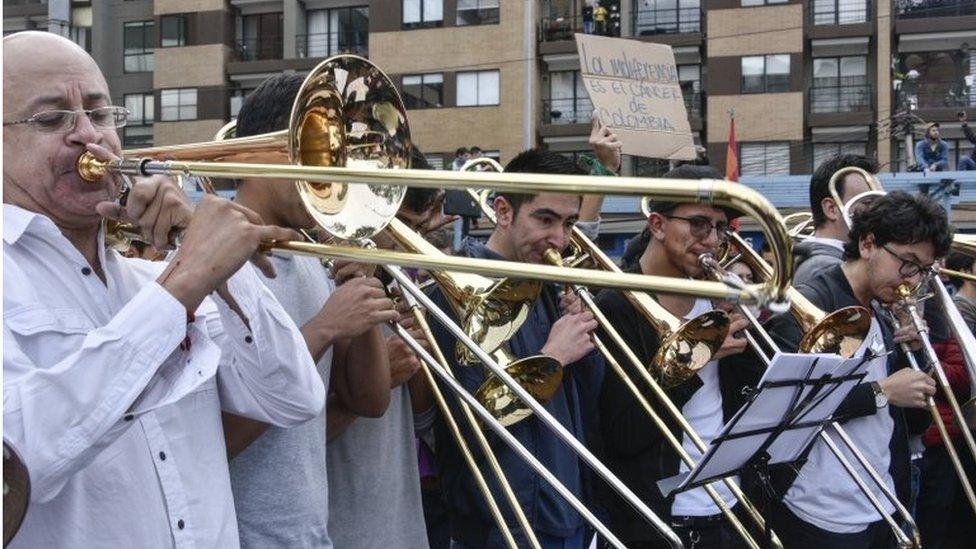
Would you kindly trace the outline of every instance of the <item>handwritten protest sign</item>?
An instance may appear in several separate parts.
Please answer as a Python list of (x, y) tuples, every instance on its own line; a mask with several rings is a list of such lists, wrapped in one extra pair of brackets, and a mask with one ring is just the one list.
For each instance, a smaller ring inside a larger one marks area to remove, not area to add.
[(696, 153), (671, 46), (624, 39), (581, 34), (575, 34), (584, 85), (599, 117), (622, 140), (622, 153), (655, 158), (681, 160), (695, 159)]

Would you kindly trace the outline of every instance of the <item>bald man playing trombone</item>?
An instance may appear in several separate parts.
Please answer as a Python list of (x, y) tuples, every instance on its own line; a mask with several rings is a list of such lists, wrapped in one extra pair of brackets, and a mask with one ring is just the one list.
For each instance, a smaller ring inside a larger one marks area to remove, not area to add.
[[(293, 231), (264, 224), (256, 213), (232, 202), (207, 196), (194, 208), (171, 179), (160, 177), (136, 180), (124, 206), (114, 202), (115, 188), (109, 177), (92, 185), (77, 175), (74, 162), (86, 150), (105, 160), (121, 153), (117, 129), (125, 125), (126, 109), (112, 105), (105, 79), (91, 57), (73, 42), (50, 33), (26, 32), (4, 37), (4, 162), (4, 435), (22, 454), (32, 481), (31, 499), (24, 524), (10, 547), (237, 547), (239, 543), (221, 422), (221, 410), (280, 426), (293, 426), (316, 416), (325, 404), (323, 383), (296, 326), (247, 263), (250, 258), (267, 276), (274, 276), (271, 264), (258, 251), (262, 240), (298, 238)], [(105, 246), (103, 217), (116, 216), (137, 225), (154, 247), (167, 247), (172, 233), (182, 232), (181, 245), (168, 264), (124, 258)]]

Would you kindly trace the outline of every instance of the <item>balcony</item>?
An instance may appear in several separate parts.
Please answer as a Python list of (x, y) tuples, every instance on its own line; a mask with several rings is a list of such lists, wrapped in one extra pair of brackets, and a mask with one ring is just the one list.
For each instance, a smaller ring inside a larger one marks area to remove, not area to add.
[(234, 49), (234, 60), (239, 61), (278, 60), (283, 58), (283, 41), (260, 37), (258, 38), (240, 39), (235, 42)]
[(593, 106), (588, 97), (577, 97), (575, 98), (562, 98), (543, 100), (542, 110), (543, 124), (563, 125), (568, 124), (590, 124), (592, 119)]
[(814, 26), (839, 25), (866, 23), (870, 15), (870, 0), (814, 0), (809, 3), (810, 18)]
[(895, 0), (895, 8), (898, 19), (914, 19), (936, 17), (951, 17), (976, 15), (976, 3), (972, 0)]
[(541, 19), (540, 36), (540, 40), (544, 42), (549, 42), (567, 40), (573, 40), (574, 33), (584, 33), (583, 16), (561, 16), (559, 17), (545, 17)]
[(976, 107), (976, 86), (970, 85), (964, 77), (953, 80), (925, 80), (903, 85), (904, 97), (919, 110), (931, 110), (944, 109), (953, 110), (965, 107)]
[(297, 35), (296, 46), (296, 57), (301, 58), (308, 58), (327, 57), (339, 54), (353, 54), (364, 57), (368, 57), (368, 31), (344, 31), (342, 32), (303, 34)]
[(702, 11), (700, 7), (691, 7), (689, 8), (659, 9), (639, 9), (633, 14), (633, 36), (652, 36), (687, 33), (701, 33)]
[(826, 86), (815, 86), (810, 89), (810, 112), (814, 114), (871, 112), (872, 106), (872, 85), (865, 84), (863, 85)]

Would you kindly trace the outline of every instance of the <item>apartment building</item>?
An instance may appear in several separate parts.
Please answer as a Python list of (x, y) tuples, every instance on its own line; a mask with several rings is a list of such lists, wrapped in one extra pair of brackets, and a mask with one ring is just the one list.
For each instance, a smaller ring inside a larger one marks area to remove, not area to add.
[[(742, 175), (808, 174), (825, 156), (842, 151), (874, 154), (889, 171), (908, 167), (903, 127), (906, 122), (938, 121), (951, 147), (951, 164), (972, 147), (963, 137), (955, 113), (964, 109), (976, 119), (976, 4), (968, 0), (602, 0), (607, 20), (585, 23), (584, 8), (591, 0), (4, 0), (4, 33), (35, 27), (69, 36), (90, 51), (105, 71), (116, 101), (132, 110), (132, 120), (122, 135), (127, 147), (206, 140), (239, 110), (242, 98), (266, 77), (284, 70), (304, 74), (325, 57), (345, 52), (367, 56), (385, 70), (404, 95), (415, 140), (437, 166), (448, 165), (457, 146), (476, 146), (505, 161), (523, 148), (539, 144), (569, 154), (586, 150), (592, 108), (582, 84), (573, 34), (586, 30), (673, 46), (692, 130), (716, 166), (725, 164), (730, 116), (734, 112)], [(626, 159), (626, 172), (656, 176), (668, 167), (666, 160)]]

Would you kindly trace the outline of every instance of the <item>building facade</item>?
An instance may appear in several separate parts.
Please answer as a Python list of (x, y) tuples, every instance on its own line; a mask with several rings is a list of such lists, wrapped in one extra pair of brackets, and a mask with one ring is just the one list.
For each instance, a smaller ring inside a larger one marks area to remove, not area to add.
[[(304, 74), (324, 58), (341, 52), (367, 56), (387, 72), (403, 94), (415, 140), (437, 167), (450, 165), (455, 148), (477, 146), (504, 161), (526, 147), (541, 145), (569, 154), (587, 150), (592, 108), (582, 84), (573, 33), (592, 32), (672, 45), (692, 130), (714, 165), (724, 166), (731, 117), (734, 112), (742, 175), (809, 174), (822, 159), (838, 151), (875, 155), (886, 170), (906, 169), (911, 161), (905, 145), (905, 128), (937, 120), (951, 146), (951, 164), (973, 147), (963, 138), (956, 114), (963, 109), (976, 118), (976, 7), (972, 0), (604, 0), (549, 0), (97, 0), (4, 0), (4, 33), (35, 27), (67, 35), (90, 51), (107, 76), (115, 101), (133, 112), (123, 136), (126, 147), (206, 140), (239, 110), (242, 98), (266, 77), (285, 70)], [(668, 167), (664, 160), (627, 158), (625, 168), (630, 174), (657, 175)]]

